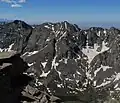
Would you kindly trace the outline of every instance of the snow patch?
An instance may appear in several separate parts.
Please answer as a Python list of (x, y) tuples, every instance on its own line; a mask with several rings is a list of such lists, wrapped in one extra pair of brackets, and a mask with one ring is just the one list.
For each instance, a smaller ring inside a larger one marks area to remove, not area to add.
[(67, 64), (68, 59), (66, 58), (64, 58), (64, 63)]
[(71, 81), (71, 82), (75, 80), (69, 78), (65, 78), (66, 81)]
[(52, 25), (52, 30), (55, 31), (54, 25)]
[(73, 74), (74, 79), (75, 78), (75, 74)]
[(94, 76), (96, 77), (98, 72), (102, 69), (104, 72), (108, 69), (111, 69), (112, 67), (100, 65), (102, 66), (100, 68), (96, 68), (98, 69), (94, 71)]
[(47, 91), (50, 93), (51, 92), (49, 87), (48, 89), (47, 87)]
[(67, 29), (67, 23), (65, 21), (65, 29)]
[(103, 32), (106, 36), (107, 32), (105, 29)]
[(37, 86), (40, 86), (44, 84), (40, 82), (39, 79), (36, 79), (35, 83), (36, 81), (35, 85)]
[(30, 73), (29, 76), (34, 76), (34, 73)]
[(117, 88), (118, 86), (118, 84), (116, 84), (114, 88)]
[(61, 31), (59, 31), (54, 32), (56, 33), (57, 36), (60, 32)]
[(45, 68), (47, 63), (48, 62), (41, 62), (42, 66)]
[(48, 29), (51, 28), (47, 25), (43, 26)]
[(78, 91), (82, 92), (86, 89), (83, 88), (74, 88)]
[(47, 76), (50, 72), (49, 70), (46, 74), (43, 70), (42, 73), (40, 76), (41, 77), (47, 77)]
[(81, 75), (81, 73), (77, 71), (75, 72), (79, 75)]
[(3, 52), (4, 50), (5, 49), (1, 49), (0, 47), (0, 52)]
[(93, 85), (96, 86), (97, 81), (95, 81), (94, 80)]
[(60, 63), (56, 63), (56, 61), (57, 55), (56, 55), (53, 60), (52, 62), (52, 66), (51, 69), (54, 69), (52, 68), (56, 69), (56, 68), (59, 64)]
[(60, 79), (62, 80), (61, 76), (61, 72), (57, 70), (56, 70), (58, 74)]
[(98, 72), (102, 69), (100, 68), (98, 68), (98, 69), (94, 71), (94, 76), (96, 77)]
[(96, 51), (99, 46), (96, 44), (95, 43), (94, 48), (90, 48), (89, 46), (86, 46), (86, 48), (83, 48), (82, 51), (88, 58), (88, 63), (90, 63), (97, 54), (98, 56), (98, 52)]
[(10, 45), (8, 49), (8, 51), (11, 51), (12, 47), (13, 47), (14, 43)]
[(115, 90), (120, 91), (120, 88), (116, 88)]
[(43, 83), (39, 82), (37, 82), (39, 86), (43, 85)]
[(76, 80), (76, 83), (79, 83), (80, 80)]
[(118, 75), (117, 73), (114, 81), (116, 81), (120, 79), (120, 73), (118, 73)]
[(85, 34), (88, 34), (86, 33), (88, 32), (84, 31)]
[(32, 26), (33, 29), (36, 27)]
[(110, 69), (113, 67), (105, 66), (101, 65), (101, 69), (102, 67), (103, 71), (107, 71), (105, 70)]
[(100, 36), (101, 32), (100, 30), (97, 34), (97, 36)]
[(102, 44), (102, 48), (101, 53), (105, 51), (109, 50), (109, 47), (106, 46), (107, 42), (106, 44), (103, 40)]
[(49, 40), (51, 39), (46, 39), (47, 42), (51, 41)]
[(8, 46), (10, 47), (2, 49), (0, 47), (0, 52), (11, 52), (12, 50), (12, 46), (13, 48), (14, 43), (10, 45)]
[(33, 63), (28, 63), (28, 65), (29, 67), (35, 64)]
[(64, 37), (65, 37), (67, 32), (64, 32), (60, 38), (57, 40), (59, 41)]
[(86, 71), (86, 77), (92, 80), (94, 78), (91, 78), (91, 75), (89, 70), (87, 73)]
[(34, 51), (32, 52), (27, 52), (29, 57), (30, 56), (31, 56), (39, 52), (40, 51)]
[(58, 89), (59, 88), (63, 88), (62, 87), (64, 88), (63, 84), (57, 84)]
[(61, 85), (59, 84), (57, 84), (57, 87), (61, 88)]
[(96, 86), (96, 88), (98, 88), (106, 85), (112, 82), (110, 81), (105, 81), (100, 85)]
[(90, 63), (97, 54), (98, 56), (98, 54), (106, 51), (109, 50), (109, 47), (106, 46), (107, 42), (106, 44), (103, 40), (102, 44), (102, 48), (100, 52), (97, 51), (98, 47), (101, 47), (96, 44), (95, 43), (93, 48), (92, 48), (88, 46), (85, 47), (87, 48), (83, 48), (82, 51), (88, 58), (88, 63)]

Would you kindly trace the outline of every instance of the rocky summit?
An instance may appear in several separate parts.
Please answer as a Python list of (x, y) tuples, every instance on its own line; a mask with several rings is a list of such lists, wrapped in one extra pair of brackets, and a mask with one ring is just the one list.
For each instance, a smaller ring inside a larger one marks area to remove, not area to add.
[[(8, 103), (7, 99), (11, 103), (64, 103), (120, 103), (120, 30), (116, 28), (112, 27), (109, 29), (98, 27), (93, 27), (84, 30), (79, 28), (76, 24), (71, 24), (66, 21), (62, 22), (54, 23), (47, 22), (39, 25), (30, 25), (24, 22), (25, 21), (16, 20), (9, 23), (4, 24), (0, 24), (0, 62), (1, 66), (0, 73), (0, 103)], [(14, 53), (11, 57), (11, 52)]]

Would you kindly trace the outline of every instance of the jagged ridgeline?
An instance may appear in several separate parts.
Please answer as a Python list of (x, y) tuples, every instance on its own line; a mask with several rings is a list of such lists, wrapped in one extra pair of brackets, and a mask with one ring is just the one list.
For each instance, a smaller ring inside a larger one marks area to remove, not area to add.
[[(16, 20), (15, 21), (5, 24), (0, 25), (0, 50), (2, 54), (0, 54), (0, 59), (4, 57), (4, 52), (15, 52), (15, 54), (19, 54), (20, 58), (29, 66), (22, 74), (24, 74), (31, 78), (30, 82), (25, 85), (21, 92), (26, 98), (20, 100), (25, 103), (26, 100), (29, 103), (35, 103), (35, 101), (38, 103), (62, 103), (60, 102), (69, 103), (118, 103), (120, 102), (119, 98), (120, 92), (120, 59), (120, 30), (116, 28), (112, 27), (108, 29), (97, 27), (92, 27), (88, 29), (84, 30), (80, 29), (77, 25), (68, 23), (67, 21), (62, 22), (54, 23), (47, 22), (39, 25), (34, 25), (34, 26), (27, 24), (24, 21)], [(19, 67), (15, 68), (16, 71)]]

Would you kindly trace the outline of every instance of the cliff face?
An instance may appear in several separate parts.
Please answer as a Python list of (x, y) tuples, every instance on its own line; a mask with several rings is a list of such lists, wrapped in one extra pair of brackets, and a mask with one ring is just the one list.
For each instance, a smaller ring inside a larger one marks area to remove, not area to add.
[[(86, 30), (82, 30), (76, 25), (71, 24), (66, 21), (59, 23), (44, 23), (40, 25), (31, 26), (22, 21), (16, 21), (6, 24), (0, 26), (0, 50), (1, 52), (5, 51), (9, 52), (14, 51), (21, 54), (20, 55), (28, 65), (29, 67), (28, 71), (24, 71), (25, 74), (33, 78), (33, 80), (25, 87), (25, 91), (29, 91), (33, 90), (30, 95), (34, 97), (40, 97), (41, 93), (46, 97), (43, 99), (48, 101), (47, 102), (55, 100), (55, 101), (60, 99), (65, 102), (66, 101), (79, 101), (82, 103), (103, 103), (109, 101), (110, 98), (114, 98), (114, 100), (118, 100), (119, 94), (120, 86), (119, 82), (120, 76), (119, 64), (120, 58), (119, 54), (120, 30), (113, 27), (109, 29), (105, 29), (96, 27), (92, 27)], [(39, 99), (38, 102), (42, 103), (41, 99)], [(15, 64), (17, 66), (20, 62), (17, 64), (18, 59)], [(36, 94), (32, 92), (40, 92), (40, 93)], [(20, 69), (19, 73), (23, 73)], [(52, 96), (55, 96), (53, 100)], [(38, 96), (33, 96), (33, 95), (37, 95)]]

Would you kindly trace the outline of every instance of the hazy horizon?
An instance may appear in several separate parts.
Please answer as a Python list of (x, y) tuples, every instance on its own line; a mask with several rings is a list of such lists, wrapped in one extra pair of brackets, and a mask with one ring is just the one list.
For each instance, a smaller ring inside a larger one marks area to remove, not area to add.
[[(109, 23), (102, 22), (104, 23), (100, 22), (72, 22), (68, 21), (69, 23), (78, 25), (80, 28), (86, 29), (92, 27), (96, 27), (109, 28), (113, 27), (120, 28), (120, 22), (118, 23), (114, 23), (110, 22), (112, 23), (108, 22)], [(25, 22), (30, 25), (37, 25), (48, 22), (54, 23), (66, 21), (68, 20), (58, 21), (53, 21), (55, 22), (51, 21), (43, 21), (35, 23), (31, 23), (21, 19), (14, 19), (10, 20), (5, 18), (1, 19), (3, 18), (0, 18), (0, 21), (6, 21), (10, 22), (16, 20), (21, 20)]]
[(120, 5), (120, 0), (110, 0), (112, 1), (106, 0), (66, 0), (62, 0), (58, 1), (54, 0), (44, 0), (40, 1), (36, 0), (0, 0), (0, 18), (13, 19), (18, 19), (23, 20), (29, 23), (30, 24), (34, 24), (44, 22), (51, 22), (64, 21), (68, 21), (72, 23), (76, 23), (80, 24), (80, 23), (87, 26), (91, 25), (96, 26), (106, 25), (111, 24), (111, 25), (120, 26), (120, 8), (119, 3)]

